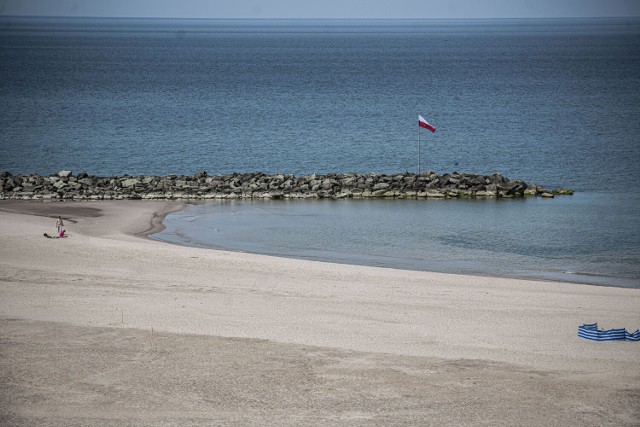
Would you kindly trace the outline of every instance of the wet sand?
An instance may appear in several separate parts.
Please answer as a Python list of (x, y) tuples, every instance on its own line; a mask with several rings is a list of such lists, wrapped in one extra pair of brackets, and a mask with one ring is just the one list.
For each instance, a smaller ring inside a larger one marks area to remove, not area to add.
[[(640, 290), (500, 278), (453, 275), (333, 264), (177, 246), (153, 241), (143, 236), (159, 228), (164, 214), (181, 207), (180, 203), (141, 201), (93, 202), (36, 202), (0, 201), (0, 424), (7, 425), (491, 425), (640, 425), (640, 344), (627, 342), (597, 343), (576, 338), (578, 324), (598, 321), (602, 327), (640, 327)], [(69, 239), (45, 239), (42, 234), (54, 232), (56, 216), (64, 217)]]

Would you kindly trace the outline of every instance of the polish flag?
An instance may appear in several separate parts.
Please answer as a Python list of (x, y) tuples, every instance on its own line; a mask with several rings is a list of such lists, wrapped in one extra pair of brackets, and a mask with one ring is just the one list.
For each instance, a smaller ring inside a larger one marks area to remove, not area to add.
[(433, 133), (435, 133), (436, 129), (435, 127), (434, 127), (430, 124), (420, 115), (418, 115), (419, 122), (419, 126), (428, 130), (432, 132)]

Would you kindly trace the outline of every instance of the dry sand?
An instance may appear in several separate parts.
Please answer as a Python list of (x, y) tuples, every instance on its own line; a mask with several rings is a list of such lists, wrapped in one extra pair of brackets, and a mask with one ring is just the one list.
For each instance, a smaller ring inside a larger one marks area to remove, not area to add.
[[(601, 426), (640, 425), (640, 343), (622, 342), (598, 343), (577, 338), (578, 324), (597, 321), (603, 327), (624, 327), (635, 330), (640, 324), (640, 290), (536, 281), (417, 272), (286, 259), (249, 254), (181, 247), (146, 239), (143, 235), (158, 227), (165, 212), (180, 208), (180, 203), (136, 201), (100, 202), (36, 202), (0, 201), (0, 426), (16, 426), (353, 425), (526, 425)], [(64, 216), (69, 239), (45, 239), (42, 234), (54, 232), (56, 215)]]

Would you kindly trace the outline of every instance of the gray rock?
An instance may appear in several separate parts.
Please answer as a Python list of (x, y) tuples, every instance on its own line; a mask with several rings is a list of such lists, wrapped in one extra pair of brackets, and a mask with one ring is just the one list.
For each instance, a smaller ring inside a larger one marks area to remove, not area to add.
[(124, 188), (130, 188), (136, 185), (141, 183), (140, 181), (134, 178), (129, 178), (131, 179), (126, 179), (121, 182), (121, 186)]
[(381, 182), (374, 185), (372, 189), (374, 192), (380, 190), (385, 190), (389, 188), (390, 188), (390, 184), (389, 184), (385, 182)]
[(94, 185), (94, 181), (93, 178), (87, 177), (80, 179), (77, 182), (85, 186), (92, 186)]
[(489, 176), (455, 173), (439, 175), (429, 171), (419, 175), (409, 173), (390, 175), (364, 174), (339, 174), (313, 175), (300, 177), (282, 174), (271, 176), (261, 173), (220, 175), (211, 177), (200, 171), (192, 176), (137, 176), (103, 177), (91, 176), (84, 172), (75, 177), (68, 170), (52, 176), (0, 174), (0, 198), (99, 200), (126, 199), (165, 199), (182, 198), (186, 199), (289, 198), (348, 198), (352, 197), (419, 198), (499, 197), (506, 198), (529, 196), (572, 194), (572, 190), (558, 190), (548, 191), (534, 184), (528, 185), (522, 180), (510, 180), (499, 174)]
[(446, 196), (445, 194), (439, 191), (436, 191), (430, 190), (426, 192), (426, 197), (429, 198), (445, 198)]

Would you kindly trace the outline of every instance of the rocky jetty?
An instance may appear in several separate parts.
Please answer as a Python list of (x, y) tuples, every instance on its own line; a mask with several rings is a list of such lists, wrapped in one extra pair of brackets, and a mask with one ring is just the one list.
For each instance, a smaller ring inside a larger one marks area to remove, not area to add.
[(159, 176), (94, 176), (83, 173), (75, 175), (70, 171), (62, 171), (52, 176), (29, 175), (13, 175), (7, 172), (0, 173), (0, 199), (94, 200), (149, 199), (209, 199), (254, 198), (268, 199), (341, 198), (512, 198), (528, 196), (552, 197), (556, 194), (572, 194), (571, 190), (547, 190), (537, 185), (507, 178), (499, 174), (489, 176), (459, 173), (439, 175), (430, 171), (422, 174), (404, 173), (392, 175), (378, 174), (358, 174), (354, 173), (299, 176), (282, 174), (270, 175), (259, 173), (233, 174), (210, 176), (204, 171), (190, 176), (177, 175)]

